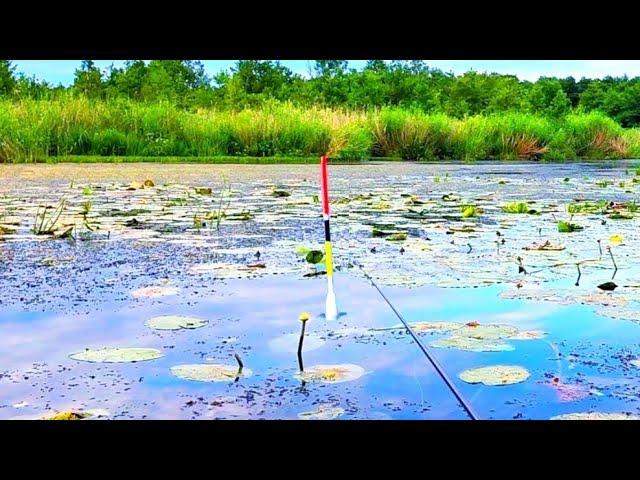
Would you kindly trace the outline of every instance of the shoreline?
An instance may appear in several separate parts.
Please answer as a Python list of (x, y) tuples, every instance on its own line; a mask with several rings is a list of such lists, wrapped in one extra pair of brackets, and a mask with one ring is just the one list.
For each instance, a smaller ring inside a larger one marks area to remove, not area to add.
[[(216, 157), (187, 157), (165, 156), (152, 157), (138, 156), (84, 156), (76, 155), (72, 156), (49, 157), (32, 161), (10, 162), (0, 162), (0, 165), (23, 165), (46, 164), (52, 165), (63, 164), (122, 164), (126, 163), (157, 164), (188, 164), (219, 165), (263, 165), (267, 164), (278, 165), (311, 165), (319, 163), (319, 157), (235, 157), (230, 156)], [(500, 160), (496, 159), (478, 160), (407, 160), (399, 158), (377, 157), (363, 160), (330, 159), (331, 164), (348, 165), (368, 165), (395, 163), (456, 165), (497, 164), (511, 165), (522, 164), (596, 164), (640, 162), (640, 158), (612, 159), (588, 159), (554, 160)]]

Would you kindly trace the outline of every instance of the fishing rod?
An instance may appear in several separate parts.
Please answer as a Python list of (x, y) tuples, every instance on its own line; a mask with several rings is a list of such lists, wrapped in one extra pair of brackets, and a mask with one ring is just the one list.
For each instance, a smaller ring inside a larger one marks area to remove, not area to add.
[(479, 417), (472, 407), (464, 399), (453, 383), (449, 378), (442, 367), (436, 359), (431, 355), (426, 347), (413, 330), (378, 286), (373, 279), (359, 263), (353, 262), (360, 268), (365, 276), (370, 282), (390, 307), (409, 333), (440, 376), (454, 395), (472, 420), (478, 420)]
[(338, 315), (337, 307), (333, 283), (333, 264), (332, 249), (330, 231), (330, 212), (328, 186), (328, 174), (327, 169), (328, 157), (324, 154), (321, 158), (321, 186), (322, 200), (323, 216), (325, 235), (325, 260), (327, 280), (328, 281), (326, 302), (325, 307), (325, 315), (327, 320), (336, 320)]

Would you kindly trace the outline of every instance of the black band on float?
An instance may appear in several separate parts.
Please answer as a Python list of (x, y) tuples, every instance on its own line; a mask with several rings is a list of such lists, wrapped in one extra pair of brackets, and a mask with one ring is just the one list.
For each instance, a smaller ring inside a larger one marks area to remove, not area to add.
[(328, 220), (324, 220), (325, 232), (325, 239), (327, 242), (332, 240), (330, 238), (330, 233), (329, 220), (327, 219)]

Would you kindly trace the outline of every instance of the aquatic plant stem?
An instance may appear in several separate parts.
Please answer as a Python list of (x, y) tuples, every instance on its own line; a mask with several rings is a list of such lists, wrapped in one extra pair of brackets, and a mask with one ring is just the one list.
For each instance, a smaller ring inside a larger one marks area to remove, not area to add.
[(234, 381), (237, 382), (239, 379), (242, 373), (243, 368), (244, 366), (242, 361), (238, 353), (234, 353), (234, 356), (239, 366), (238, 370), (236, 374), (236, 377)]
[(302, 373), (304, 371), (302, 355), (303, 344), (305, 333), (306, 321), (301, 321), (302, 325), (301, 330), (298, 347), (297, 353), (298, 357), (299, 368)]
[(614, 272), (612, 277), (612, 281), (615, 276), (617, 272), (618, 268), (615, 261), (612, 251), (611, 247), (608, 246), (607, 249), (611, 257), (614, 267)]

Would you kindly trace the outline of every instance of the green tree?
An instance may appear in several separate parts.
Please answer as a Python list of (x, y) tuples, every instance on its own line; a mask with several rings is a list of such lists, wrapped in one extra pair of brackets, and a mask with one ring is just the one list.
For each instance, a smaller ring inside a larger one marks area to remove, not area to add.
[(550, 104), (547, 110), (549, 115), (555, 118), (559, 118), (564, 116), (569, 113), (571, 107), (571, 103), (566, 93), (562, 90), (558, 90), (555, 95)]
[(580, 96), (580, 102), (579, 104), (585, 111), (598, 110), (602, 109), (606, 94), (606, 90), (601, 81), (592, 81)]
[(16, 80), (14, 76), (15, 67), (10, 60), (0, 60), (0, 96), (10, 95), (13, 91), (16, 85)]
[(104, 96), (105, 90), (102, 77), (102, 72), (97, 68), (92, 60), (83, 60), (80, 69), (76, 69), (74, 81), (72, 88), (77, 92), (91, 98), (101, 98)]
[(18, 98), (30, 98), (40, 100), (50, 98), (54, 92), (46, 81), (38, 81), (35, 76), (28, 77), (21, 73), (20, 73), (16, 82), (13, 95)]
[(323, 77), (334, 77), (338, 75), (342, 75), (346, 73), (348, 62), (345, 60), (316, 60), (314, 68), (316, 75)]
[(148, 73), (146, 63), (141, 60), (131, 60), (126, 62), (124, 68), (117, 68), (111, 67), (107, 83), (107, 91), (109, 97), (117, 97), (121, 96), (136, 100), (142, 100), (142, 88)]
[(541, 77), (530, 89), (527, 96), (527, 101), (531, 112), (538, 114), (546, 114), (552, 116), (567, 113), (564, 112), (567, 101), (570, 107), (570, 102), (559, 80), (555, 78)]

